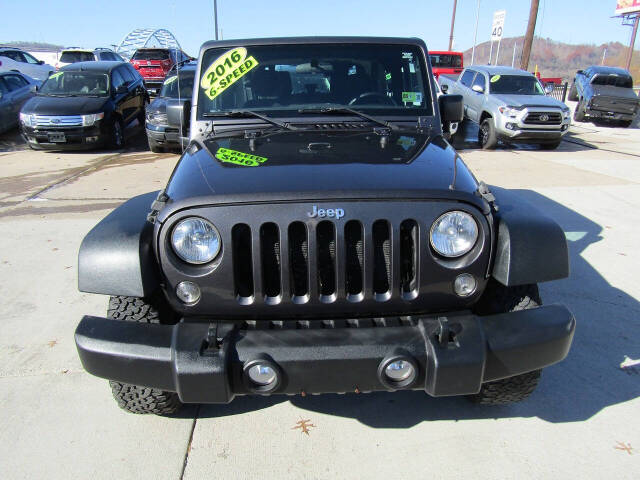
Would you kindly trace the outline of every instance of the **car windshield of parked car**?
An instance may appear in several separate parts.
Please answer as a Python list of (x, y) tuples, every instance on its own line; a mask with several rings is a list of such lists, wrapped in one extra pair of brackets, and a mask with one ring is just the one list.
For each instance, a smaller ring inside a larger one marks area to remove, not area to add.
[(92, 52), (76, 51), (67, 51), (63, 52), (60, 58), (60, 62), (67, 63), (73, 63), (87, 61), (94, 61), (94, 55)]
[(501, 75), (498, 74), (490, 76), (490, 93), (495, 94), (535, 95), (544, 95), (545, 93), (539, 81), (534, 76), (514, 75)]
[(109, 86), (108, 75), (103, 73), (68, 71), (60, 71), (50, 76), (43, 84), (37, 93), (44, 95), (59, 96), (106, 96), (109, 90)]
[(633, 82), (631, 76), (612, 74), (598, 74), (592, 79), (591, 84), (594, 85), (611, 86), (625, 88), (633, 88)]
[(423, 51), (414, 45), (346, 44), (286, 44), (284, 45), (214, 48), (204, 51), (198, 88), (198, 118), (220, 112), (242, 109), (268, 111), (270, 115), (298, 115), (300, 110), (347, 107), (371, 113), (411, 116), (433, 114), (429, 84), (423, 84), (426, 71)]
[(430, 59), (432, 67), (451, 68), (460, 68), (462, 65), (462, 59), (459, 55), (443, 54), (430, 54)]
[(169, 59), (169, 54), (168, 50), (158, 49), (149, 49), (147, 50), (139, 50), (134, 53), (132, 60), (165, 60)]
[(194, 70), (189, 72), (179, 73), (179, 79), (177, 75), (172, 75), (165, 79), (160, 94), (161, 97), (176, 98), (191, 98), (192, 94), (195, 74)]

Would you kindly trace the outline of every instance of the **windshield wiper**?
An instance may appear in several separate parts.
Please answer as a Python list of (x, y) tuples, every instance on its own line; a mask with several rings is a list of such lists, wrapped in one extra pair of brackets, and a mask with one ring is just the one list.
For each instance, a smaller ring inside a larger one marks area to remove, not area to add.
[(349, 113), (360, 117), (395, 131), (400, 129), (398, 126), (390, 122), (380, 118), (369, 115), (358, 110), (342, 106), (324, 106), (326, 107), (306, 108), (298, 109), (298, 113), (305, 114), (347, 114)]
[(232, 111), (214, 112), (208, 112), (203, 114), (203, 117), (207, 118), (216, 117), (229, 117), (234, 118), (253, 117), (261, 119), (271, 124), (287, 130), (300, 130), (297, 128), (292, 126), (287, 123), (257, 112), (250, 110), (230, 110)]

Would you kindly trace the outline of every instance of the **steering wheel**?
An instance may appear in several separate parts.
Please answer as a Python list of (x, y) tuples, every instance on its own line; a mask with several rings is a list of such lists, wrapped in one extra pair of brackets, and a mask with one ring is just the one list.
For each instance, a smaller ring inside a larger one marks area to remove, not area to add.
[[(398, 104), (390, 97), (386, 95), (379, 92), (365, 92), (356, 97), (349, 101), (348, 105), (358, 105), (368, 103), (380, 104), (385, 105), (390, 105), (394, 106)], [(376, 99), (372, 103), (370, 99)]]

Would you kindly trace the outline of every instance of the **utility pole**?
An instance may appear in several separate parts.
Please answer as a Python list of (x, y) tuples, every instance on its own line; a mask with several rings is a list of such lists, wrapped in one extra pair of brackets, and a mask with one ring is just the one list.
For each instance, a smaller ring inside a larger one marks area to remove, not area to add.
[(472, 52), (471, 66), (472, 65), (474, 64), (475, 50), (477, 39), (478, 24), (480, 5), (480, 0), (477, 0), (476, 22), (475, 27), (474, 42)]
[(217, 0), (214, 0), (214, 13), (215, 33), (215, 40), (218, 40), (218, 24), (217, 5)]
[(523, 46), (521, 62), (521, 70), (527, 70), (528, 68), (531, 51), (535, 29), (539, 4), (539, 0), (531, 0), (531, 4), (529, 20)]
[(457, 0), (454, 0), (453, 7), (453, 11), (452, 16), (450, 33), (448, 50), (450, 51), (452, 50), (454, 34), (454, 28), (456, 12), (457, 4)]
[(634, 23), (633, 30), (628, 51), (627, 55), (626, 66), (626, 70), (629, 70), (630, 68), (632, 58), (636, 35), (637, 33), (640, 14), (636, 14), (634, 18)]

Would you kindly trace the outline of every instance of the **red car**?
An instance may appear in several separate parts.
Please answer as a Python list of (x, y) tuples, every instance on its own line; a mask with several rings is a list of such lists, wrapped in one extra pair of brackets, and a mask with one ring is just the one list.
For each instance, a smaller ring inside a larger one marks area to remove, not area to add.
[(130, 62), (139, 72), (143, 78), (146, 88), (151, 90), (160, 88), (167, 74), (176, 63), (181, 63), (192, 59), (178, 48), (142, 48), (137, 50), (131, 58)]
[(463, 52), (445, 51), (429, 51), (429, 57), (431, 62), (433, 73), (437, 79), (440, 74), (460, 74), (464, 68), (463, 57)]

